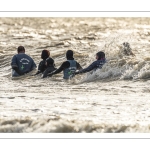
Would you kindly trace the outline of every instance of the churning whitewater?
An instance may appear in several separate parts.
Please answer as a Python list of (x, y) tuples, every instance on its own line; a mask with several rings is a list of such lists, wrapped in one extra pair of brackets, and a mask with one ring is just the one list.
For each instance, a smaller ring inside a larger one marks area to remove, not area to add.
[[(149, 18), (0, 18), (0, 132), (61, 132), (94, 132), (150, 132), (150, 23)], [(66, 51), (70, 49), (74, 51), (74, 57), (81, 65), (84, 68), (91, 64), (95, 59), (95, 54), (101, 50), (105, 52), (107, 62), (102, 68), (93, 72), (77, 75), (72, 79), (68, 81), (63, 80), (63, 74), (61, 73), (45, 79), (41, 79), (41, 75), (33, 76), (25, 76), (12, 81), (11, 75), (11, 67), (10, 65), (12, 57), (17, 53), (17, 47), (21, 45), (26, 48), (26, 54), (30, 55), (38, 66), (41, 59), (41, 51), (45, 49), (49, 50), (52, 58), (54, 59), (57, 68), (66, 60), (65, 55)]]

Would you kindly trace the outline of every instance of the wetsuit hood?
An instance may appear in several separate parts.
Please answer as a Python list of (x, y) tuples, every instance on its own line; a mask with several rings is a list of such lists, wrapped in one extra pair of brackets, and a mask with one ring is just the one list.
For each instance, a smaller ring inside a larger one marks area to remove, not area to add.
[(98, 56), (98, 60), (104, 60), (105, 58), (105, 53), (101, 51), (96, 54)]
[(48, 58), (50, 56), (50, 52), (47, 50), (43, 50), (41, 54), (41, 58), (44, 60)]
[(74, 60), (73, 55), (73, 51), (72, 50), (68, 50), (66, 53), (66, 56), (67, 60)]

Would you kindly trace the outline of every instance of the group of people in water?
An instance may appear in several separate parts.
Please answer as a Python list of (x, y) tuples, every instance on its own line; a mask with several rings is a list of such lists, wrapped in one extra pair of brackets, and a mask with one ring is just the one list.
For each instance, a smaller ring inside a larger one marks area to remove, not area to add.
[[(86, 68), (84, 70), (79, 63), (74, 59), (72, 50), (68, 50), (66, 53), (66, 58), (67, 60), (63, 62), (61, 66), (57, 69), (55, 66), (54, 60), (50, 57), (50, 52), (47, 50), (43, 50), (41, 54), (41, 58), (42, 60), (39, 64), (38, 66), (38, 70), (35, 75), (41, 74), (42, 72), (42, 78), (49, 77), (50, 77), (63, 71), (63, 78), (66, 79), (70, 79), (70, 77), (72, 77), (78, 74), (89, 72), (93, 70), (101, 69), (104, 64), (106, 63), (105, 54), (105, 53), (101, 51), (97, 53), (96, 54), (96, 61), (95, 61)], [(23, 46), (19, 46), (17, 50), (17, 53), (19, 54), (14, 55), (11, 62), (12, 72), (12, 77), (16, 77), (24, 75), (28, 73), (37, 68), (37, 67), (33, 59), (25, 53), (25, 49)]]

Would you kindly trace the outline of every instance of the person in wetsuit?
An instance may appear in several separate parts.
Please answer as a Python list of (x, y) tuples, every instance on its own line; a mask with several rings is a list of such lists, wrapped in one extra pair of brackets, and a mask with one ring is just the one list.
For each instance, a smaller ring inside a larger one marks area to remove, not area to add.
[(38, 68), (38, 70), (36, 74), (34, 75), (37, 75), (44, 72), (46, 69), (47, 68), (46, 63), (46, 59), (49, 58), (50, 54), (51, 53), (47, 50), (43, 50), (41, 54), (41, 59), (43, 60), (39, 63)]
[(19, 46), (17, 50), (18, 54), (14, 55), (11, 61), (12, 73), (12, 77), (15, 77), (23, 75), (27, 73), (28, 73), (36, 68), (36, 65), (34, 61), (31, 57), (26, 54), (25, 53), (25, 48), (23, 46)]
[(73, 55), (73, 51), (72, 50), (68, 50), (66, 53), (66, 55), (67, 61), (63, 62), (61, 66), (56, 70), (48, 75), (49, 76), (53, 76), (51, 75), (57, 74), (63, 71), (63, 78), (65, 79), (69, 79), (71, 75), (75, 73), (76, 70), (81, 70), (82, 68), (80, 64), (76, 61), (74, 60)]
[(94, 71), (98, 69), (101, 69), (104, 64), (106, 63), (105, 54), (105, 53), (101, 51), (96, 54), (96, 59), (98, 60), (95, 61), (90, 65), (86, 68), (79, 71), (75, 72), (75, 75), (83, 73), (89, 72), (93, 70)]
[(48, 74), (56, 70), (58, 68), (55, 68), (54, 60), (53, 59), (49, 57), (50, 58), (47, 58), (45, 62), (46, 68), (44, 72), (43, 73), (42, 78), (44, 78), (48, 76)]

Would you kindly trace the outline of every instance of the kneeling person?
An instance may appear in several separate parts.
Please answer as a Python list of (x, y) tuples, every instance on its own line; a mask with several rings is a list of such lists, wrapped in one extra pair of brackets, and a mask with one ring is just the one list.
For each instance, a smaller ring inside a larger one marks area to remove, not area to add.
[(14, 55), (11, 62), (12, 72), (12, 77), (17, 77), (25, 74), (28, 73), (36, 68), (36, 65), (33, 59), (29, 56), (25, 54), (25, 48), (23, 46), (19, 46), (17, 50), (18, 54)]

